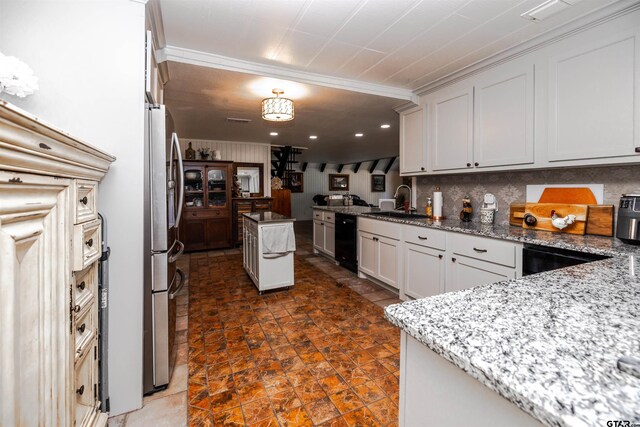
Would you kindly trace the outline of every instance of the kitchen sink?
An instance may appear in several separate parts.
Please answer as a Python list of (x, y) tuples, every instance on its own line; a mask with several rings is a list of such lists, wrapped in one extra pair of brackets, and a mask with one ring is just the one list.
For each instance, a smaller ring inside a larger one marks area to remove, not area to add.
[(428, 218), (427, 215), (415, 213), (409, 213), (394, 211), (381, 211), (379, 212), (373, 212), (366, 214), (373, 216), (379, 216), (395, 218), (406, 219), (424, 219)]

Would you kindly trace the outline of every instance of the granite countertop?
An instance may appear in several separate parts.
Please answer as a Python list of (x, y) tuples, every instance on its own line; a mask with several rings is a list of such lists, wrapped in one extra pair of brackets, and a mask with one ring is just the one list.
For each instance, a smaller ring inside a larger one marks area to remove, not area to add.
[(244, 213), (243, 216), (251, 220), (259, 223), (274, 222), (291, 222), (295, 221), (295, 219), (273, 212), (256, 212), (252, 213)]
[(311, 208), (318, 210), (330, 211), (333, 212), (356, 216), (363, 214), (374, 212), (380, 212), (379, 208), (368, 207), (362, 206), (355, 206), (350, 206), (314, 206)]
[[(625, 355), (640, 356), (640, 247), (626, 244), (615, 238), (596, 236), (584, 236), (528, 230), (508, 225), (483, 225), (478, 222), (463, 223), (457, 218), (436, 222), (426, 219), (376, 217), (377, 208), (365, 208), (353, 214), (394, 222), (513, 241), (607, 255), (612, 258), (445, 294), (389, 306), (384, 309), (386, 318), (425, 345), (545, 424), (551, 426), (606, 425), (609, 420), (628, 420), (632, 423), (640, 423), (640, 379), (617, 370), (617, 359)], [(339, 212), (343, 208), (314, 207)]]

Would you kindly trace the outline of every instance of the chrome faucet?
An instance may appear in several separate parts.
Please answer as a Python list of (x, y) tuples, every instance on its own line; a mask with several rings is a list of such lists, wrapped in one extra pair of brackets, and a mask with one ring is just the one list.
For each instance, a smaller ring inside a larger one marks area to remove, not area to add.
[(409, 192), (409, 209), (410, 211), (414, 209), (411, 207), (412, 199), (412, 188), (407, 185), (403, 184), (399, 186), (398, 186), (394, 194), (394, 199), (396, 199), (398, 195), (399, 190), (403, 187), (407, 188)]

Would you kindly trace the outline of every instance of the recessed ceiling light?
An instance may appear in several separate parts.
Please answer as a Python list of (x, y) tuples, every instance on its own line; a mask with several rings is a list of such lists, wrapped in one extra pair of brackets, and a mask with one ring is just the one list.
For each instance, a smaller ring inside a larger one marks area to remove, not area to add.
[(278, 136), (278, 132), (270, 132), (270, 136)]
[(355, 137), (362, 137), (363, 135), (363, 133), (357, 133), (356, 132)]
[(316, 135), (310, 135), (309, 138), (310, 139), (314, 140), (318, 138), (317, 137)]
[(388, 124), (383, 124), (380, 126), (383, 130), (384, 129), (390, 128), (390, 125)]

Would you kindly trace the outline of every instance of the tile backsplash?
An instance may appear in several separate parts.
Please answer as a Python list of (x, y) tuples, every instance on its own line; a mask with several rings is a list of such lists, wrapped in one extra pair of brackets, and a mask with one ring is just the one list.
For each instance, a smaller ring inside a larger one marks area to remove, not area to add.
[(478, 210), (482, 205), (484, 193), (493, 193), (498, 200), (499, 210), (496, 214), (495, 224), (508, 223), (509, 217), (509, 204), (516, 202), (526, 202), (526, 185), (535, 184), (604, 184), (604, 203), (617, 206), (620, 196), (624, 193), (630, 193), (640, 190), (640, 165), (629, 165), (627, 166), (618, 166), (560, 169), (550, 169), (527, 171), (515, 171), (429, 176), (422, 176), (417, 178), (417, 207), (419, 211), (423, 211), (426, 204), (427, 197), (431, 196), (436, 186), (440, 186), (443, 193), (444, 203), (443, 212), (446, 217), (457, 217), (462, 208), (462, 198), (466, 195), (470, 196), (474, 210), (474, 220), (479, 218)]

